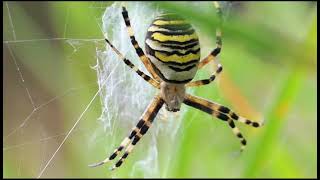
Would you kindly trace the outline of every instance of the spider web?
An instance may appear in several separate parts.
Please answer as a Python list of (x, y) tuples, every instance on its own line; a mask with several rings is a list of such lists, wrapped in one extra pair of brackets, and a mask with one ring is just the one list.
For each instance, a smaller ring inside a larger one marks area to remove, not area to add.
[[(61, 11), (60, 17), (62, 25), (59, 33), (54, 34), (47, 29), (40, 27), (35, 22), (42, 18), (36, 18), (34, 24), (26, 24), (21, 18), (27, 15), (20, 12), (27, 11), (33, 5), (37, 5), (40, 10), (43, 5), (35, 3), (27, 4), (6, 1), (3, 5), (4, 15), (4, 56), (4, 120), (3, 149), (5, 177), (94, 177), (96, 172), (100, 171), (104, 173), (102, 177), (121, 177), (116, 173), (105, 174), (106, 168), (89, 169), (82, 173), (77, 169), (93, 162), (101, 160), (110, 155), (136, 124), (139, 118), (157, 91), (148, 84), (127, 67), (105, 43), (102, 36), (106, 33), (110, 41), (129, 59), (140, 69), (147, 72), (130, 43), (130, 39), (126, 31), (121, 14), (121, 3), (117, 2), (110, 5), (106, 2), (90, 2), (85, 7), (88, 11), (87, 17), (95, 24), (96, 33), (78, 32), (71, 32), (70, 27), (75, 26), (70, 20), (76, 13), (79, 4), (65, 7), (58, 4), (54, 7)], [(174, 145), (183, 137), (183, 130), (189, 127), (194, 118), (181, 128), (181, 121), (186, 111), (185, 107), (178, 113), (169, 113), (162, 107), (153, 125), (121, 168), (128, 168), (130, 173), (126, 177), (167, 177), (172, 159), (177, 150)], [(160, 10), (151, 8), (151, 4), (140, 2), (126, 2), (131, 23), (137, 40), (144, 50), (144, 39), (147, 27)], [(78, 68), (90, 75), (85, 81), (76, 81), (79, 75)], [(74, 152), (76, 148), (85, 149), (86, 154), (78, 154)], [(34, 34), (23, 30), (25, 26), (34, 29)], [(67, 57), (58, 52), (56, 47), (62, 47), (59, 51), (66, 51)], [(80, 165), (75, 167), (69, 160), (78, 161)], [(90, 54), (84, 62), (80, 60), (84, 54)], [(43, 47), (47, 48), (46, 52), (37, 51)], [(73, 110), (67, 116), (63, 111)], [(45, 9), (33, 13), (45, 13)]]
[[(76, 127), (90, 107), (98, 95), (99, 90), (95, 88), (96, 80), (92, 79), (85, 84), (81, 84), (69, 83), (72, 78), (64, 81), (60, 78), (63, 76), (73, 77), (62, 68), (61, 76), (56, 72), (46, 70), (51, 69), (55, 69), (54, 64), (73, 65), (80, 66), (75, 55), (84, 44), (100, 43), (101, 39), (69, 38), (67, 34), (68, 18), (68, 12), (65, 18), (65, 27), (63, 36), (56, 38), (49, 38), (53, 35), (45, 35), (45, 32), (35, 31), (23, 32), (19, 27), (26, 25), (21, 20), (25, 12), (20, 7), (27, 9), (34, 5), (40, 8), (44, 4), (20, 4), (12, 2), (6, 2), (3, 4), (4, 16), (4, 74), (4, 127), (3, 142), (4, 168), (7, 172), (7, 177), (35, 177), (52, 176), (56, 177), (63, 176), (63, 171), (59, 168), (51, 174), (49, 169), (50, 165), (57, 163), (54, 158), (59, 155), (64, 144), (70, 137), (71, 133), (80, 136), (88, 132), (88, 128), (80, 127)], [(78, 114), (71, 117), (58, 117), (61, 113), (60, 106), (72, 96), (85, 92), (92, 89), (96, 89), (96, 91)], [(68, 57), (58, 57), (53, 55), (54, 51), (49, 48), (50, 44), (56, 44), (63, 43), (71, 53)], [(58, 84), (57, 88), (54, 87), (48, 91), (46, 86), (36, 81), (42, 81), (35, 75), (39, 73), (43, 76), (47, 83)], [(45, 46), (47, 52), (35, 54), (36, 49), (40, 49)], [(62, 125), (66, 121), (66, 127), (69, 123), (74, 123), (65, 128), (55, 125), (55, 123)], [(50, 55), (56, 58), (54, 63), (49, 62), (51, 60)], [(90, 64), (86, 62), (85, 66), (90, 69)], [(37, 28), (31, 26), (36, 24), (30, 24), (26, 27)], [(52, 73), (56, 73), (56, 77), (52, 77)], [(94, 3), (87, 8), (93, 8)], [(48, 169), (50, 175), (45, 175)], [(30, 63), (25, 62), (29, 59)], [(33, 157), (31, 161), (29, 157)]]

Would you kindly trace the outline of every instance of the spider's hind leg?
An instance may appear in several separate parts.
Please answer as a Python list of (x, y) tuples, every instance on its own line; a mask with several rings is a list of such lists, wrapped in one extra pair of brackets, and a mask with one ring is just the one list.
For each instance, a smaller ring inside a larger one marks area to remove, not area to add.
[(158, 88), (159, 90), (160, 84), (160, 83), (149, 76), (147, 75), (136, 67), (129, 59), (125, 58), (119, 50), (113, 46), (113, 45), (106, 37), (105, 40), (112, 49), (121, 59), (125, 64), (133, 70), (141, 77), (146, 81), (156, 88)]
[[(215, 1), (214, 4), (217, 10), (218, 20), (218, 27), (216, 30), (216, 47), (207, 57), (200, 61), (199, 65), (198, 63), (198, 68), (200, 69), (210, 62), (216, 59), (216, 58), (221, 51), (222, 45), (222, 40), (221, 36), (222, 36), (221, 30), (222, 20), (222, 13), (221, 8), (218, 2)], [(216, 71), (207, 79), (200, 80), (188, 83), (188, 84), (185, 85), (188, 87), (193, 87), (200, 86), (204, 85), (209, 84), (214, 81), (217, 76), (222, 72), (222, 65), (216, 61), (217, 67)]]
[(131, 26), (130, 20), (128, 14), (128, 12), (124, 6), (122, 8), (122, 15), (125, 22), (126, 27), (128, 34), (130, 37), (132, 46), (135, 48), (136, 53), (139, 57), (148, 71), (152, 76), (154, 78), (157, 80), (159, 80), (160, 79), (156, 73), (153, 69), (149, 59), (145, 54), (142, 49), (139, 45), (135, 38), (133, 29)]
[(201, 68), (207, 64), (211, 61), (215, 59), (221, 51), (222, 45), (222, 35), (221, 31), (222, 21), (222, 11), (219, 3), (215, 1), (214, 4), (215, 7), (217, 11), (218, 21), (218, 28), (216, 30), (216, 48), (212, 51), (211, 52), (205, 59), (201, 60), (199, 64), (198, 65), (199, 70)]
[(222, 71), (222, 66), (219, 62), (218, 67), (214, 73), (207, 79), (199, 80), (190, 82), (186, 84), (186, 87), (193, 87), (205, 85), (212, 83), (216, 78)]

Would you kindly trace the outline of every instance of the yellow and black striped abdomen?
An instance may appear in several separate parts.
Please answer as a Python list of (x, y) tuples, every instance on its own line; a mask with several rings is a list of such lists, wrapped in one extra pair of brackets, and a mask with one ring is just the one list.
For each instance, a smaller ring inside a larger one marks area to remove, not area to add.
[(146, 51), (147, 55), (151, 61), (153, 67), (162, 80), (173, 83), (186, 83), (192, 80), (196, 73), (197, 69), (197, 65), (200, 59), (200, 48), (198, 36), (192, 26), (183, 19), (172, 14), (166, 14), (158, 17), (154, 20), (148, 29), (145, 42), (146, 46)]

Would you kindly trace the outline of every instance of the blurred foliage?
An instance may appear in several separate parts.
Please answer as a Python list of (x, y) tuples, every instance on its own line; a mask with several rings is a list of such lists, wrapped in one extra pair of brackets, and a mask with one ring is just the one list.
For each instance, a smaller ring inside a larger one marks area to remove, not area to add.
[[(316, 127), (316, 86), (317, 8), (317, 2), (246, 2), (233, 5), (223, 24), (223, 48), (220, 58), (224, 70), (219, 81), (210, 85), (197, 88), (193, 94), (212, 100), (230, 107), (244, 116), (252, 118), (263, 117), (265, 121), (265, 127), (256, 129), (237, 123), (248, 142), (247, 148), (242, 154), (238, 154), (239, 142), (226, 124), (200, 111), (184, 106), (189, 111), (185, 114), (182, 128), (183, 136), (178, 139), (178, 143), (173, 145), (176, 149), (166, 177), (258, 177), (281, 178), (304, 177), (313, 178), (317, 176)], [(36, 177), (59, 145), (64, 136), (45, 142), (43, 147), (40, 142), (25, 146), (24, 143), (55, 135), (69, 130), (97, 91), (96, 72), (90, 68), (96, 64), (95, 52), (97, 47), (104, 47), (101, 30), (97, 24), (104, 10), (113, 2), (3, 2), (4, 31), (3, 35), (4, 83), (4, 134), (3, 155), (4, 177)], [(103, 153), (106, 141), (96, 141), (99, 145), (99, 153), (89, 148), (92, 133), (101, 128), (96, 120), (101, 112), (99, 101), (95, 100), (93, 104), (85, 114), (78, 128), (72, 134), (48, 168), (42, 177), (113, 177), (106, 168), (90, 169), (86, 165)], [(217, 24), (216, 12), (213, 5), (196, 8), (189, 6), (189, 2), (153, 2), (155, 6), (179, 13), (201, 29), (199, 33), (205, 39), (202, 46), (204, 54), (208, 54), (215, 44), (215, 28)], [(33, 109), (25, 90), (27, 86), (36, 105), (49, 101), (53, 97), (60, 97), (56, 101), (38, 111), (28, 122), (25, 129), (9, 136), (10, 132), (22, 122)], [(210, 64), (204, 70), (198, 73), (195, 79), (200, 79), (208, 77), (213, 68)], [(131, 156), (121, 170), (121, 176), (129, 178)], [(24, 145), (12, 150), (7, 148), (17, 144)], [(19, 72), (23, 73), (24, 83), (19, 76)], [(248, 104), (242, 105), (243, 101), (238, 99), (244, 99)], [(18, 71), (13, 59), (17, 60)]]

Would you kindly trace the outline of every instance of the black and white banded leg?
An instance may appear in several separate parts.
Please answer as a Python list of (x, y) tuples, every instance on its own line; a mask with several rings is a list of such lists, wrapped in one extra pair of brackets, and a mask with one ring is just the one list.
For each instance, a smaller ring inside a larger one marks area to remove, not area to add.
[(254, 122), (243, 117), (239, 116), (228, 108), (224, 106), (218, 104), (198, 97), (187, 94), (186, 95), (184, 100), (184, 104), (188, 105), (195, 108), (205, 112), (221, 120), (228, 122), (229, 126), (231, 127), (234, 134), (239, 138), (242, 145), (241, 150), (245, 149), (246, 141), (242, 135), (237, 127), (235, 126), (234, 121), (239, 121), (248, 125), (250, 125), (254, 127), (258, 127), (262, 126), (262, 124), (257, 122)]
[(128, 33), (131, 40), (131, 43), (135, 49), (135, 50), (141, 61), (142, 61), (146, 68), (152, 76), (154, 78), (157, 80), (161, 80), (160, 79), (152, 67), (152, 66), (149, 59), (145, 54), (142, 49), (139, 45), (135, 38), (133, 28), (131, 27), (130, 20), (128, 14), (128, 12), (124, 6), (122, 8), (122, 15), (125, 22), (126, 28)]
[(216, 48), (204, 59), (198, 64), (198, 68), (200, 69), (201, 68), (207, 64), (211, 61), (215, 59), (221, 51), (222, 45), (222, 35), (221, 31), (222, 21), (222, 13), (221, 8), (218, 2), (214, 1), (214, 5), (217, 11), (218, 19), (218, 28), (216, 30)]
[(140, 76), (146, 81), (159, 90), (160, 86), (159, 82), (155, 80), (149, 76), (144, 73), (140, 70), (128, 59), (123, 56), (120, 52), (120, 51), (115, 48), (109, 40), (105, 38), (105, 40), (109, 45), (124, 62), (124, 63), (132, 69)]
[(160, 97), (160, 95), (157, 95), (149, 105), (145, 112), (144, 112), (136, 126), (131, 132), (128, 137), (125, 138), (121, 143), (119, 147), (115, 149), (113, 153), (109, 157), (102, 161), (88, 166), (93, 167), (95, 167), (100, 166), (116, 158), (123, 149), (125, 149), (125, 151), (123, 155), (120, 159), (111, 169), (112, 170), (120, 166), (130, 153), (134, 147), (134, 146), (147, 131), (151, 125), (154, 119), (164, 103), (164, 102)]
[(209, 84), (215, 80), (218, 75), (222, 72), (222, 68), (223, 69), (221, 64), (219, 62), (217, 70), (207, 79), (200, 80), (187, 83), (186, 86), (187, 87), (192, 87), (205, 85)]

